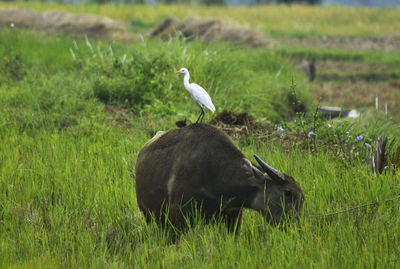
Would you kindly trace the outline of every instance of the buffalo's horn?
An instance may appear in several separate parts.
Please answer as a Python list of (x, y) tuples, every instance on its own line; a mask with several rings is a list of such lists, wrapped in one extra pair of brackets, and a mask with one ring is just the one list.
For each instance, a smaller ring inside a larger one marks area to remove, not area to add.
[(273, 168), (267, 164), (262, 160), (255, 154), (254, 153), (254, 157), (262, 168), (273, 180), (283, 182), (281, 181), (285, 181), (285, 177), (284, 177), (283, 173)]

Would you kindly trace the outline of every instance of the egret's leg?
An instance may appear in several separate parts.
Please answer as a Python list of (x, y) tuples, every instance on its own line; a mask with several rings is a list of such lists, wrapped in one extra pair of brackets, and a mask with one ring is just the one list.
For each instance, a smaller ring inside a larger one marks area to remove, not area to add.
[(198, 123), (202, 115), (202, 112), (201, 112), (198, 118), (195, 123), (196, 125)]
[(200, 122), (200, 124), (203, 120), (205, 115), (205, 112), (203, 108), (202, 109), (202, 114), (203, 114), (201, 119)]
[(204, 111), (202, 107), (201, 108), (201, 112), (196, 122), (196, 125), (199, 121), (199, 119), (201, 124), (201, 122), (200, 118), (203, 116), (204, 118), (203, 114), (204, 116)]

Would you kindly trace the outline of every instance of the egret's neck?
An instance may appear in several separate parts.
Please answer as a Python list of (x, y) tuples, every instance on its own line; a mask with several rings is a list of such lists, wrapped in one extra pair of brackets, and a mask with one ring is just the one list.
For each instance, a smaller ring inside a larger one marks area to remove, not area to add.
[(184, 78), (184, 86), (187, 87), (188, 87), (189, 83), (189, 79), (190, 77), (189, 73), (185, 73)]

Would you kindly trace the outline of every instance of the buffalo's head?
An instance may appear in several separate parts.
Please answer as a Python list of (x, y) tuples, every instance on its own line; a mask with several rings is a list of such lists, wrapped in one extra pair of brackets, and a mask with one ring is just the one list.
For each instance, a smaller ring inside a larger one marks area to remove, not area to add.
[(253, 206), (264, 214), (268, 221), (275, 224), (279, 223), (283, 217), (296, 215), (301, 209), (305, 198), (298, 183), (290, 176), (283, 173), (273, 168), (267, 164), (256, 155), (254, 156), (260, 166), (262, 171), (255, 167), (254, 168), (256, 176), (265, 180), (265, 184), (264, 193), (256, 198)]

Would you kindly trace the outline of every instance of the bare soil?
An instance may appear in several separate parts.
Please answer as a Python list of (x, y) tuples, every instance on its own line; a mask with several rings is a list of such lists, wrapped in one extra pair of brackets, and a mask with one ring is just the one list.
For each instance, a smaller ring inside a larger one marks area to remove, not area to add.
[[(382, 64), (366, 62), (350, 61), (339, 61), (325, 60), (323, 61), (317, 61), (317, 65), (318, 73), (328, 73), (337, 72), (348, 73), (357, 72), (364, 73), (373, 71), (376, 72), (396, 72), (398, 69), (392, 66), (382, 65)], [(292, 58), (293, 62), (297, 68), (301, 68), (303, 58)]]
[(231, 137), (239, 140), (240, 141), (244, 141), (250, 137), (257, 140), (267, 142), (269, 142), (265, 144), (279, 145), (281, 149), (290, 152), (295, 145), (302, 145), (305, 149), (310, 142), (305, 133), (297, 132), (293, 132), (285, 130), (284, 132), (277, 130), (275, 126), (271, 124), (262, 124), (251, 116), (246, 113), (237, 113), (225, 110), (215, 115), (216, 116), (208, 123), (223, 131)]
[(280, 47), (284, 46), (293, 47), (321, 48), (330, 49), (360, 50), (375, 50), (388, 52), (395, 51), (400, 51), (400, 33), (395, 35), (390, 35), (378, 37), (313, 37), (295, 38), (287, 37), (275, 38), (272, 43), (274, 47)]
[(250, 134), (254, 135), (257, 134), (265, 135), (272, 132), (273, 130), (272, 126), (262, 125), (246, 112), (242, 113), (237, 113), (230, 111), (225, 110), (214, 116), (214, 117), (210, 122), (210, 124), (225, 132), (231, 136), (239, 138), (246, 137)]
[(400, 83), (395, 82), (391, 83), (385, 83), (355, 82), (347, 82), (338, 84), (336, 83), (332, 83), (320, 80), (317, 80), (311, 84), (311, 91), (317, 100), (320, 100), (322, 104), (328, 104), (334, 106), (339, 106), (347, 108), (359, 108), (368, 107), (375, 108), (375, 98), (378, 97), (378, 105), (379, 109), (383, 110), (386, 103), (388, 107), (388, 113), (400, 119)]

